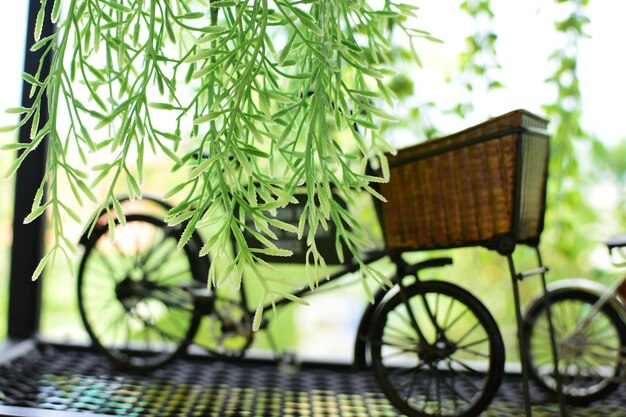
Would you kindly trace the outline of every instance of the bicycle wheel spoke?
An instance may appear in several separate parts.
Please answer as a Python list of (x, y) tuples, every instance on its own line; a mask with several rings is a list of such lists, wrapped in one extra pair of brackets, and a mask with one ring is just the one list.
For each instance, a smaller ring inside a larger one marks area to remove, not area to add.
[(461, 313), (457, 315), (447, 327), (448, 330), (452, 329), (456, 324), (460, 322), (463, 317), (467, 314), (468, 314), (469, 310), (465, 309), (461, 312)]
[[(439, 404), (442, 408), (440, 414), (444, 414), (445, 410), (449, 413), (455, 412), (461, 408), (460, 405), (458, 395), (458, 390), (454, 387), (454, 383), (450, 384), (447, 379), (450, 379), (445, 377), (440, 374), (440, 397)], [(445, 399), (443, 395), (445, 391)]]
[(437, 401), (437, 409), (439, 414), (442, 414), (442, 405), (441, 380), (440, 382), (441, 377), (440, 372), (436, 371), (435, 374), (435, 385)]
[(178, 339), (176, 336), (170, 333), (166, 332), (161, 329), (153, 322), (142, 317), (138, 315), (134, 316), (143, 324), (145, 329), (153, 330), (153, 334), (160, 336), (165, 340), (170, 340), (174, 341)]
[(404, 356), (408, 353), (417, 353), (417, 350), (413, 350), (404, 348), (396, 347), (390, 347), (396, 350), (395, 351), (390, 353), (388, 352), (383, 355), (385, 359), (390, 359), (399, 357)]
[(484, 359), (489, 359), (490, 355), (489, 353), (480, 352), (473, 349), (464, 348), (463, 351), (464, 352), (469, 353), (474, 356), (477, 357), (486, 358)]
[(189, 271), (188, 267), (183, 266), (179, 269), (174, 271), (168, 271), (167, 275), (157, 275), (152, 277), (155, 283), (160, 284), (164, 284), (169, 282), (176, 278), (184, 277)]
[[(457, 370), (455, 370), (457, 376), (465, 381), (466, 384), (471, 386), (475, 391), (481, 391), (481, 386), (477, 385), (474, 379), (469, 377), (466, 372), (460, 372)], [(464, 369), (472, 374), (477, 376), (481, 376), (482, 374), (476, 370), (470, 367), (457, 359), (453, 359), (449, 358), (450, 364), (450, 369), (454, 369), (453, 364), (456, 363)]]
[[(461, 391), (460, 393), (455, 387), (454, 389), (454, 383), (450, 388), (454, 393), (457, 400), (458, 402), (458, 397), (460, 397), (465, 403), (469, 403), (470, 401), (471, 400), (462, 395)], [(452, 365), (452, 361), (450, 358), (446, 358), (445, 362), (450, 373), (454, 373), (457, 376), (458, 372)], [(458, 380), (455, 378), (449, 378), (454, 382)]]
[(463, 345), (459, 345), (457, 341), (457, 348), (462, 350), (481, 344), (489, 342), (489, 336), (486, 336), (481, 339), (476, 340)]
[[(417, 381), (417, 373), (413, 373), (411, 376), (410, 380), (406, 383), (399, 385), (399, 391), (402, 392), (406, 392), (403, 396), (404, 402), (409, 403), (409, 402), (413, 397), (413, 392), (415, 388)], [(408, 387), (408, 391), (407, 393), (405, 389)]]
[(586, 332), (585, 331), (585, 336), (590, 339), (595, 338), (602, 339), (612, 333), (609, 322), (603, 323), (598, 324), (596, 320), (594, 328)]
[(403, 346), (408, 344), (411, 345), (415, 345), (418, 343), (418, 339), (411, 334), (407, 334), (407, 332), (401, 329), (396, 328), (391, 325), (388, 325), (384, 337), (382, 341), (383, 344), (394, 345), (398, 345)]
[(98, 251), (95, 253), (98, 258), (96, 261), (99, 259), (102, 262), (96, 265), (103, 265), (106, 269), (102, 275), (103, 276), (108, 278), (117, 284), (115, 269), (112, 264), (109, 260), (104, 254), (104, 253)]
[(481, 323), (477, 322), (467, 330), (465, 334), (463, 334), (460, 338), (456, 339), (456, 341), (457, 345), (462, 343), (471, 333), (480, 328), (480, 324)]
[(450, 326), (449, 322), (451, 313), (452, 313), (453, 307), (457, 301), (456, 299), (452, 298), (449, 301), (448, 306), (445, 313), (443, 321), (443, 328), (448, 330)]

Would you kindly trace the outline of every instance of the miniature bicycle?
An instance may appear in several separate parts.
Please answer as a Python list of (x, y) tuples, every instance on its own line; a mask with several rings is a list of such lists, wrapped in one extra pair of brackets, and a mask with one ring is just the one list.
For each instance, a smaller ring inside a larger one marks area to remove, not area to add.
[[(529, 367), (533, 378), (546, 390), (555, 392), (554, 366), (546, 343), (547, 329), (545, 313), (549, 305), (552, 312), (559, 362), (559, 367), (565, 399), (571, 404), (583, 404), (600, 399), (612, 393), (623, 379), (626, 368), (626, 307), (626, 273), (607, 288), (600, 284), (586, 279), (569, 279), (560, 281), (550, 286), (548, 293), (532, 301), (526, 310), (524, 319)], [(604, 241), (616, 266), (626, 266), (626, 235)]]
[[(80, 265), (77, 282), (80, 313), (84, 324), (94, 344), (119, 366), (136, 370), (154, 369), (182, 355), (190, 344), (200, 346), (216, 355), (242, 356), (253, 341), (252, 316), (255, 306), (248, 305), (245, 278), (235, 297), (220, 294), (207, 288), (208, 259), (196, 255), (203, 242), (198, 232), (184, 249), (177, 252), (176, 245), (184, 227), (169, 227), (154, 215), (128, 214), (124, 225), (115, 222), (115, 242), (110, 241), (106, 218), (91, 236), (81, 239), (85, 249)], [(371, 263), (389, 255), (396, 267), (392, 288), (377, 290), (374, 303), (365, 308), (355, 342), (355, 365), (362, 367), (370, 362), (381, 387), (392, 403), (409, 416), (476, 416), (490, 403), (502, 379), (504, 364), (504, 345), (496, 322), (481, 302), (467, 291), (454, 284), (440, 281), (422, 281), (418, 276), (423, 269), (443, 267), (453, 262), (448, 258), (436, 258), (410, 265), (397, 253), (381, 250), (367, 255), (366, 262)], [(347, 261), (330, 279), (321, 281), (320, 287), (358, 270), (358, 263)], [(277, 308), (288, 304), (290, 299), (274, 300)], [(300, 298), (310, 292), (308, 288), (294, 293)], [(270, 317), (265, 315), (262, 326), (267, 327)], [(278, 212), (284, 219), (294, 214)], [(328, 234), (334, 242), (333, 230), (329, 228)], [(334, 260), (330, 252), (326, 257), (327, 262)], [(166, 209), (167, 204), (153, 200)]]
[[(469, 417), (478, 415), (492, 400), (503, 377), (504, 347), (496, 322), (482, 303), (467, 290), (448, 282), (420, 279), (420, 270), (450, 264), (450, 258), (437, 258), (410, 265), (401, 256), (407, 251), (482, 246), (495, 251), (508, 258), (522, 358), (526, 358), (518, 282), (531, 275), (540, 276), (545, 290), (545, 271), (538, 247), (543, 225), (549, 149), (546, 131), (547, 120), (523, 110), (516, 110), (452, 135), (405, 148), (389, 159), (391, 182), (380, 184), (379, 192), (389, 201), (376, 209), (385, 236), (385, 248), (362, 256), (368, 264), (388, 256), (396, 268), (391, 287), (380, 289), (362, 315), (355, 341), (354, 362), (357, 367), (371, 366), (383, 392), (400, 411), (410, 417), (450, 416)], [(204, 243), (196, 232), (182, 251), (175, 250), (185, 224), (170, 228), (160, 219), (170, 205), (145, 196), (162, 211), (155, 215), (129, 214), (124, 225), (112, 218), (116, 240), (112, 242), (106, 225), (110, 223), (105, 212), (91, 236), (80, 239), (85, 248), (78, 275), (78, 298), (81, 317), (94, 345), (119, 365), (136, 370), (153, 369), (183, 354), (189, 345), (200, 346), (217, 355), (242, 356), (253, 341), (252, 312), (244, 280), (236, 296), (227, 296), (207, 288), (208, 258), (195, 256)], [(536, 250), (539, 268), (517, 273), (512, 254), (519, 243)], [(317, 239), (329, 239), (329, 246), (316, 241), (318, 249), (328, 246), (331, 250), (322, 254), (327, 264), (338, 264), (332, 226)], [(359, 264), (348, 258), (320, 287), (359, 270)], [(295, 223), (302, 210), (302, 201), (276, 213), (282, 221)], [(306, 258), (302, 240), (287, 242), (294, 255), (289, 260), (304, 263)], [(527, 417), (531, 415), (526, 361), (522, 360), (523, 391)], [(278, 308), (291, 302), (290, 295), (273, 303)], [(297, 297), (307, 296), (309, 289), (294, 292)], [(270, 317), (263, 316), (262, 328), (266, 327)], [(287, 237), (276, 231), (280, 241)], [(263, 311), (271, 311), (272, 303)]]

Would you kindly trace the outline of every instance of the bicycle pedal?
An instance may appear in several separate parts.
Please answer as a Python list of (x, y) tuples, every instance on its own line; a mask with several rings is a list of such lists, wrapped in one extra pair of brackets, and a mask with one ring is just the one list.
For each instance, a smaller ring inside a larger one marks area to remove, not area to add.
[(298, 375), (300, 369), (301, 363), (296, 354), (291, 352), (286, 352), (282, 354), (279, 362), (278, 367), (280, 374), (288, 378), (292, 378)]
[(213, 294), (208, 290), (210, 289), (203, 287), (199, 288), (193, 288), (189, 289), (189, 291), (193, 298), (197, 300), (207, 300), (213, 298)]

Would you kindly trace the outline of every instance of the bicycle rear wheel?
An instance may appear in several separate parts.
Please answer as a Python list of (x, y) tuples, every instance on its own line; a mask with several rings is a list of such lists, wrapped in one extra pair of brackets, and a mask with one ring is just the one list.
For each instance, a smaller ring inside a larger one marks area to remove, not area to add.
[[(583, 404), (603, 398), (615, 390), (624, 371), (624, 360), (626, 356), (626, 327), (619, 314), (608, 301), (595, 315), (589, 316), (595, 303), (599, 300), (598, 296), (579, 289), (566, 289), (553, 292), (549, 295), (551, 312), (559, 360), (559, 370), (563, 385), (563, 391), (566, 401), (572, 404)], [(550, 344), (545, 342), (550, 338), (546, 312), (548, 304), (546, 296), (536, 300), (528, 309), (525, 315), (524, 326), (528, 362), (531, 375), (544, 389), (556, 394), (556, 381), (554, 377), (554, 368)], [(581, 325), (585, 319), (587, 324)]]
[(187, 246), (181, 250), (177, 250), (177, 243), (182, 229), (168, 227), (163, 221), (147, 215), (133, 214), (127, 216), (124, 225), (117, 223), (114, 229), (115, 240), (112, 240), (107, 226), (96, 229), (86, 244), (79, 268), (77, 284), (79, 310), (84, 325), (95, 346), (122, 368), (137, 370), (147, 370), (156, 368), (168, 362), (185, 350), (196, 332), (200, 318), (196, 311), (192, 292), (194, 288), (206, 288), (206, 272), (202, 273), (197, 266), (198, 259), (194, 248)]
[(501, 382), (504, 366), (504, 346), (497, 324), (486, 308), (472, 294), (457, 286), (446, 282), (429, 281), (417, 282), (383, 301), (375, 315), (370, 337), (370, 345), (373, 368), (378, 381), (383, 391), (398, 409), (410, 417), (451, 416), (463, 417), (476, 416), (491, 402)]

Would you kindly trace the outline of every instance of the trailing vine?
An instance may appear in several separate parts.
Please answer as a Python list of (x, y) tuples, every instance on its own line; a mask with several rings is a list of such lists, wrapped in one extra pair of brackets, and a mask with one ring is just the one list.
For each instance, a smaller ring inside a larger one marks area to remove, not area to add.
[[(273, 226), (306, 237), (311, 269), (325, 266), (313, 239), (317, 230), (331, 220), (336, 224), (339, 258), (343, 245), (361, 262), (360, 253), (370, 242), (348, 210), (333, 202), (331, 187), (350, 201), (352, 192), (363, 190), (383, 200), (369, 183), (388, 180), (385, 152), (393, 151), (377, 130), (382, 120), (393, 120), (378, 103), (383, 100), (392, 105), (393, 94), (383, 81), (391, 73), (384, 66), (391, 46), (390, 28), (405, 34), (410, 41), (429, 34), (406, 26), (407, 18), (414, 16), (415, 6), (388, 0), (378, 8), (366, 0), (66, 0), (66, 14), (61, 17), (61, 0), (55, 0), (51, 17), (58, 24), (54, 35), (39, 39), (47, 0), (43, 0), (34, 31), (37, 42), (32, 49), (53, 55), (50, 77), (41, 79), (41, 64), (36, 74), (23, 74), (36, 100), (32, 107), (8, 110), (25, 115), (19, 125), (2, 128), (10, 131), (32, 120), (31, 143), (4, 145), (5, 149), (24, 150), (9, 171), (12, 175), (31, 151), (48, 137), (47, 169), (27, 222), (50, 210), (54, 241), (32, 277), (38, 277), (50, 257), (60, 252), (68, 257), (76, 250), (63, 229), (62, 215), (82, 221), (59, 192), (62, 183), (68, 184), (78, 205), (88, 199), (97, 204), (86, 229), (93, 230), (102, 211), (107, 212), (111, 231), (115, 217), (125, 221), (114, 189), (123, 180), (132, 199), (141, 197), (144, 157), (148, 149), (169, 156), (172, 170), (189, 169), (189, 177), (164, 195), (168, 198), (177, 195), (180, 200), (167, 216), (169, 224), (185, 224), (180, 244), (184, 246), (197, 226), (212, 225), (216, 231), (199, 253), (219, 258), (230, 256), (225, 249), (232, 236), (238, 249), (227, 270), (216, 274), (214, 261), (209, 274), (213, 285), (220, 286), (227, 279), (237, 286), (245, 266), (249, 266), (263, 286), (267, 298), (284, 294), (274, 285), (286, 283), (281, 278), (261, 276), (259, 254), (290, 256), (290, 252), (276, 247)], [(297, 188), (305, 188), (308, 200), (298, 226), (282, 223), (268, 213), (293, 202)], [(382, 178), (367, 175), (365, 168), (371, 157), (381, 162)], [(265, 245), (260, 249), (249, 249), (242, 235), (245, 229)], [(50, 120), (39, 124), (43, 95), (48, 97)], [(387, 281), (382, 275), (362, 263), (362, 270), (380, 283)], [(98, 184), (108, 184), (104, 199), (97, 198), (91, 190)], [(68, 158), (70, 148), (78, 149), (81, 162)], [(66, 129), (60, 123), (62, 110), (71, 121)], [(108, 153), (104, 163), (93, 164), (96, 155)], [(89, 179), (88, 171), (97, 173), (93, 181)]]

